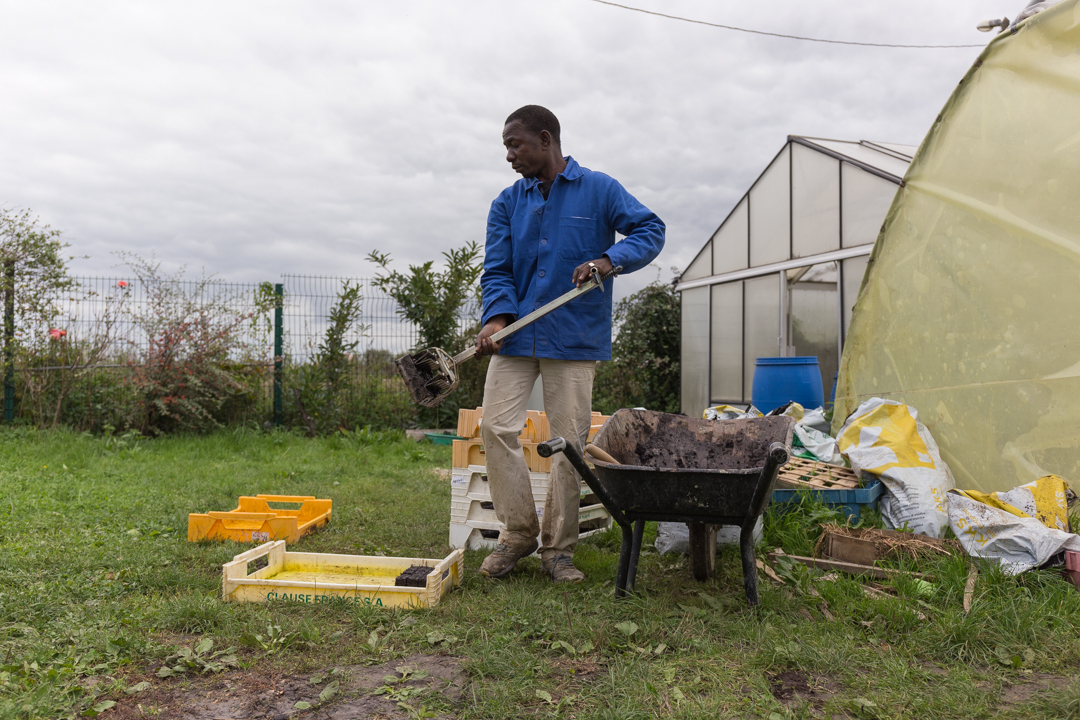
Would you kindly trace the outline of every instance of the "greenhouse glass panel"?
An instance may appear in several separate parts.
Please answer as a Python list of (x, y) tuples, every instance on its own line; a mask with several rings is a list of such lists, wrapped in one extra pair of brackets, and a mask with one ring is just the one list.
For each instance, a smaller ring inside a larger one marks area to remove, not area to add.
[(712, 271), (714, 275), (748, 268), (748, 224), (749, 216), (747, 199), (743, 198), (714, 235), (712, 241), (713, 250)]
[(822, 378), (823, 391), (828, 399), (839, 364), (839, 300), (836, 263), (823, 263), (812, 267), (789, 271), (788, 338), (796, 356), (817, 356)]
[(708, 405), (709, 310), (710, 298), (710, 287), (702, 287), (682, 291), (681, 296), (682, 309), (681, 314), (681, 411), (692, 417), (699, 417)]
[(840, 246), (840, 162), (835, 159), (801, 145), (792, 144), (792, 245), (794, 257), (803, 257), (837, 250)]
[(774, 274), (745, 281), (744, 332), (745, 341), (744, 352), (744, 398), (752, 397), (752, 382), (756, 359), (760, 357), (776, 357), (780, 355), (780, 299), (779, 274)]
[(868, 264), (869, 255), (842, 260), (843, 315), (844, 321), (844, 333), (846, 337), (851, 318), (854, 305)]
[(688, 281), (707, 277), (712, 274), (712, 257), (711, 242), (706, 244), (681, 277), (682, 281)]
[(790, 256), (790, 175), (789, 144), (777, 157), (759, 179), (750, 192), (749, 199), (750, 231), (750, 266), (754, 267), (787, 260)]
[(888, 210), (899, 186), (894, 183), (864, 171), (847, 163), (842, 163), (841, 178), (842, 247), (851, 247), (875, 243)]
[(743, 401), (743, 282), (735, 282), (712, 286), (711, 341), (711, 363), (710, 404)]

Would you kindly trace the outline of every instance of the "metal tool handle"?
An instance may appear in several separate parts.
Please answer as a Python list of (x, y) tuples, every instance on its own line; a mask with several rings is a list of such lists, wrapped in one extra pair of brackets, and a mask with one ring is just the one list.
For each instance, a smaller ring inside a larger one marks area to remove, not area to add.
[[(598, 278), (594, 275), (590, 280), (571, 290), (547, 304), (521, 318), (490, 336), (491, 342), (498, 342), (576, 298), (598, 288), (602, 290), (603, 282), (618, 275), (623, 270), (623, 266), (616, 266), (607, 274)], [(475, 345), (453, 357), (453, 363), (458, 364), (475, 356), (476, 350)]]

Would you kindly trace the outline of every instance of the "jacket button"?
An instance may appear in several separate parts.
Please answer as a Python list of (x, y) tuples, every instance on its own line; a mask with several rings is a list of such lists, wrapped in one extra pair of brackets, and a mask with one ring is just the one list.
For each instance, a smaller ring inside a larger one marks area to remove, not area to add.
[(540, 240), (542, 245), (546, 245), (548, 241), (546, 240), (548, 239), (544, 238)]
[(544, 270), (540, 270), (538, 274), (539, 276), (539, 277), (543, 278), (545, 276), (545, 272)]

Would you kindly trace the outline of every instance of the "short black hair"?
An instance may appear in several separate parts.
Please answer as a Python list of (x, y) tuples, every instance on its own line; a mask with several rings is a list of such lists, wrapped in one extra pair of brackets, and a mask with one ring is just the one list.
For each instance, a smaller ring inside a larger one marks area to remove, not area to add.
[(555, 144), (561, 147), (560, 132), (560, 124), (555, 115), (548, 109), (538, 105), (526, 105), (516, 110), (507, 117), (504, 126), (514, 121), (519, 121), (525, 129), (537, 135), (546, 130), (550, 133)]

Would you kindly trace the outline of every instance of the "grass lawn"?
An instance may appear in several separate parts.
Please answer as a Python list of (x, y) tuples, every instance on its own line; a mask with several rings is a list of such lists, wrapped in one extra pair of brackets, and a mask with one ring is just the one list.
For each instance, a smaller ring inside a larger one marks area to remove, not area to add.
[[(345, 605), (227, 604), (220, 600), (221, 565), (247, 547), (229, 543), (187, 543), (188, 512), (232, 509), (242, 493), (305, 494), (334, 500), (333, 523), (297, 546), (304, 551), (442, 558), (447, 554), (450, 483), (435, 470), (450, 466), (450, 449), (363, 433), (315, 440), (290, 435), (227, 431), (208, 437), (133, 441), (8, 429), (0, 433), (0, 718), (60, 718), (99, 714), (105, 718), (387, 717), (744, 718), (832, 717), (891, 718), (1080, 717), (1080, 595), (1055, 572), (1031, 572), (1017, 579), (983, 568), (970, 616), (961, 607), (969, 564), (961, 557), (920, 565), (933, 579), (933, 595), (902, 578), (868, 592), (865, 582), (793, 567), (782, 586), (761, 577), (762, 605), (747, 609), (735, 552), (719, 556), (717, 577), (704, 584), (692, 580), (686, 559), (643, 551), (636, 597), (616, 602), (612, 589), (618, 550), (617, 532), (583, 540), (576, 559), (589, 578), (582, 586), (556, 587), (542, 576), (537, 559), (526, 559), (506, 581), (489, 582), (475, 574), (483, 553), (468, 553), (465, 584), (432, 610), (401, 611)], [(766, 520), (766, 546), (809, 555), (821, 507)], [(192, 670), (162, 679), (156, 670), (177, 663), (181, 647)]]

